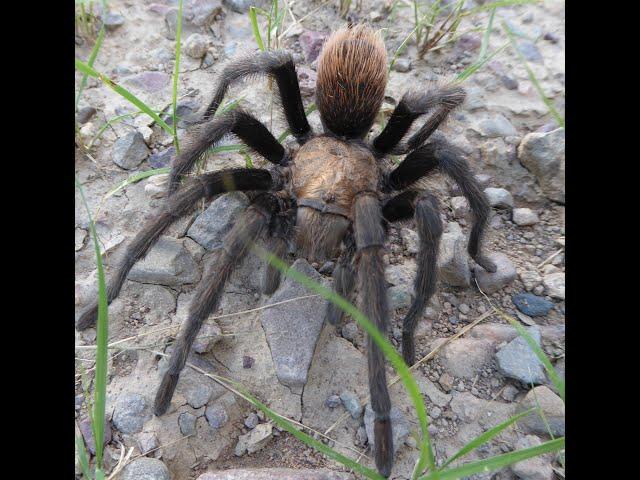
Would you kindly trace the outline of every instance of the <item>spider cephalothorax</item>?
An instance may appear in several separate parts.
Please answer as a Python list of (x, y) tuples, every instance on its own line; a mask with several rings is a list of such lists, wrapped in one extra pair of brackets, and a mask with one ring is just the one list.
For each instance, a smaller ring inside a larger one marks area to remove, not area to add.
[[(436, 197), (415, 186), (417, 181), (438, 169), (454, 179), (469, 202), (474, 218), (468, 249), (473, 260), (492, 273), (496, 268), (481, 252), (480, 244), (490, 209), (461, 152), (440, 137), (430, 137), (452, 110), (463, 102), (465, 95), (461, 87), (447, 84), (422, 86), (403, 95), (383, 131), (371, 142), (364, 141), (382, 104), (387, 78), (385, 46), (378, 33), (363, 25), (340, 29), (327, 40), (319, 59), (316, 101), (325, 132), (315, 135), (306, 119), (293, 60), (286, 52), (265, 52), (232, 62), (223, 69), (218, 86), (191, 143), (174, 159), (167, 198), (160, 210), (131, 241), (107, 289), (110, 303), (118, 294), (132, 266), (147, 253), (163, 232), (178, 218), (188, 213), (199, 200), (234, 190), (247, 191), (252, 202), (208, 262), (155, 398), (155, 414), (165, 414), (190, 350), (203, 321), (216, 310), (227, 279), (255, 241), (265, 238), (271, 251), (283, 258), (293, 241), (299, 254), (314, 262), (340, 256), (333, 273), (334, 288), (341, 296), (350, 297), (357, 288), (359, 309), (384, 333), (387, 329), (388, 311), (383, 259), (386, 224), (414, 217), (420, 242), (414, 300), (403, 321), (402, 351), (405, 361), (412, 366), (414, 359), (413, 331), (436, 287), (437, 256), (442, 227)], [(231, 83), (256, 74), (270, 75), (277, 83), (286, 120), (300, 147), (286, 150), (257, 118), (240, 109), (213, 117)], [(377, 469), (387, 477), (393, 465), (392, 427), (383, 353), (370, 338), (368, 342), (369, 383), (374, 421), (374, 453)], [(237, 168), (208, 173), (187, 179), (198, 157), (228, 134), (233, 134), (273, 165), (268, 169)], [(81, 314), (76, 327), (84, 329), (95, 324), (98, 306), (96, 301)], [(265, 294), (273, 293), (280, 281), (279, 271), (268, 265), (264, 285)], [(383, 159), (388, 154), (408, 154), (396, 168), (388, 169)], [(329, 303), (325, 320), (335, 325), (342, 319), (342, 312)], [(422, 127), (401, 144), (415, 119), (430, 113)]]

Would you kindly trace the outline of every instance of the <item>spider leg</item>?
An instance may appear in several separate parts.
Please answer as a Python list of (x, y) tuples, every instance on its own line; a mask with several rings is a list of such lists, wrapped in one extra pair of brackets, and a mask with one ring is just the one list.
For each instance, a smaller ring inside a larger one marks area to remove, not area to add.
[[(357, 274), (358, 288), (360, 295), (359, 308), (384, 335), (387, 330), (388, 306), (383, 255), (385, 234), (382, 222), (382, 210), (377, 197), (369, 192), (362, 192), (356, 197), (354, 220), (355, 241), (357, 250), (358, 273)], [(374, 452), (376, 467), (383, 476), (389, 477), (393, 463), (393, 449), (392, 426), (390, 418), (391, 403), (387, 387), (384, 355), (375, 342), (369, 336), (368, 341), (368, 364), (370, 396), (372, 409), (375, 414), (374, 427)]]
[[(188, 213), (195, 203), (202, 198), (209, 198), (220, 193), (235, 190), (268, 190), (273, 183), (271, 174), (267, 170), (238, 168), (209, 173), (196, 178), (167, 199), (157, 214), (151, 218), (129, 244), (120, 263), (108, 285), (107, 292), (109, 303), (116, 298), (129, 272), (136, 262), (145, 256), (165, 230), (178, 219)], [(79, 318), (76, 326), (79, 331), (95, 325), (97, 318), (98, 303), (95, 299), (84, 311)]]
[(287, 154), (284, 147), (278, 142), (264, 125), (253, 116), (240, 109), (235, 109), (200, 125), (194, 127), (195, 133), (192, 140), (185, 145), (178, 156), (174, 160), (170, 174), (168, 191), (170, 196), (179, 188), (182, 177), (190, 173), (197, 159), (209, 149), (214, 146), (227, 134), (234, 134), (245, 144), (270, 162), (277, 165), (287, 162)]
[(414, 150), (401, 162), (399, 166), (388, 174), (383, 187), (385, 191), (398, 190), (405, 188), (432, 171), (438, 168), (452, 178), (459, 186), (463, 194), (469, 203), (474, 219), (468, 246), (468, 252), (475, 262), (489, 272), (496, 272), (496, 266), (482, 252), (481, 244), (490, 213), (490, 205), (472, 173), (462, 151), (458, 148), (439, 138)]
[[(403, 321), (402, 344), (403, 357), (408, 366), (413, 365), (415, 360), (414, 333), (417, 322), (421, 316), (429, 300), (435, 291), (437, 282), (437, 261), (440, 239), (443, 231), (439, 211), (437, 199), (432, 195), (427, 193), (422, 193), (416, 202), (414, 214), (420, 243), (417, 259), (417, 273), (414, 285), (415, 297)], [(405, 201), (400, 194), (389, 201), (385, 206), (396, 204), (405, 205)]]
[[(388, 153), (403, 154), (420, 146), (438, 127), (446, 118), (450, 112), (464, 101), (466, 94), (462, 88), (454, 85), (447, 85), (429, 89), (423, 93), (412, 91), (406, 93), (396, 107), (384, 129), (373, 141), (373, 148), (377, 157), (381, 157)], [(424, 125), (409, 140), (406, 145), (398, 145), (418, 117), (435, 109)]]
[[(268, 241), (268, 250), (281, 259), (286, 259), (289, 248), (289, 243), (292, 237), (295, 220), (295, 210), (280, 212), (273, 216), (271, 222), (269, 229), (270, 237)], [(278, 288), (281, 278), (281, 271), (269, 263), (267, 263), (263, 281), (263, 292), (268, 295), (272, 294)]]
[(161, 416), (166, 412), (191, 348), (204, 320), (217, 308), (226, 282), (232, 273), (235, 267), (246, 255), (251, 245), (269, 225), (272, 216), (279, 207), (279, 199), (271, 193), (263, 193), (255, 198), (253, 202), (227, 235), (221, 248), (217, 250), (207, 266), (189, 308), (189, 315), (178, 336), (170, 359), (168, 368), (163, 377), (155, 398), (154, 411), (156, 416)]
[(219, 107), (228, 89), (235, 81), (248, 77), (262, 74), (275, 78), (279, 91), (284, 112), (291, 132), (301, 144), (305, 142), (311, 132), (311, 128), (307, 120), (302, 101), (294, 62), (290, 53), (283, 51), (270, 51), (251, 55), (238, 59), (227, 64), (220, 75), (219, 83), (212, 100), (205, 112), (204, 119), (212, 117)]
[[(340, 256), (332, 275), (333, 279), (334, 290), (340, 295), (348, 299), (353, 291), (355, 284), (355, 271), (353, 263), (354, 256), (356, 252), (356, 246), (352, 234), (348, 234), (344, 239), (345, 247)], [(342, 319), (344, 314), (343, 310), (336, 306), (332, 303), (328, 301), (325, 316), (325, 320), (333, 325), (337, 325)]]

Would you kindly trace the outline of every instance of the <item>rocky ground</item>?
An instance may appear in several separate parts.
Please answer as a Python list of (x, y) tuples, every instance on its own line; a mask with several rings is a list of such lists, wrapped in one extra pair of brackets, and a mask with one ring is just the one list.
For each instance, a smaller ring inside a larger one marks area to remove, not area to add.
[[(160, 419), (152, 415), (151, 406), (170, 345), (185, 315), (204, 264), (248, 200), (243, 193), (221, 196), (173, 225), (145, 260), (133, 269), (121, 293), (109, 308), (111, 342), (122, 340), (109, 362), (106, 464), (110, 471), (120, 459), (121, 446), (134, 451), (120, 479), (165, 479), (294, 478), (290, 469), (302, 469), (295, 478), (344, 479), (356, 477), (275, 427), (247, 403), (203, 374), (212, 373), (236, 380), (274, 410), (322, 434), (333, 447), (371, 467), (364, 332), (348, 317), (338, 329), (322, 324), (324, 302), (301, 287), (287, 279), (271, 298), (259, 293), (263, 265), (254, 257), (244, 262), (227, 287), (221, 305), (203, 329), (184, 372), (169, 412)], [(441, 130), (449, 140), (464, 149), (494, 208), (486, 243), (500, 269), (491, 275), (470, 261), (465, 251), (470, 224), (468, 206), (454, 184), (438, 174), (427, 184), (440, 200), (445, 231), (442, 239), (438, 288), (416, 332), (417, 359), (435, 353), (413, 371), (427, 405), (437, 460), (441, 462), (474, 437), (525, 408), (540, 403), (553, 435), (564, 435), (564, 406), (531, 350), (504, 319), (491, 313), (493, 305), (521, 319), (564, 377), (564, 130), (558, 129), (514, 53), (507, 48), (465, 82), (469, 98)], [(84, 148), (107, 120), (136, 110), (124, 99), (91, 78), (79, 104), (76, 172), (96, 221), (108, 272), (149, 214), (162, 203), (165, 176), (154, 176), (107, 196), (116, 185), (134, 173), (168, 165), (173, 153), (171, 137), (143, 114), (112, 124), (89, 150)], [(108, 31), (94, 66), (159, 110), (170, 105), (177, 1), (109, 1)], [(256, 48), (244, 1), (186, 0), (179, 93), (180, 139), (207, 100), (224, 60)], [(492, 51), (506, 42), (499, 19), (520, 34), (520, 47), (545, 92), (563, 114), (564, 108), (564, 2), (551, 2), (498, 9), (490, 47)], [(285, 17), (280, 46), (296, 53), (305, 104), (312, 102), (317, 52), (327, 31), (342, 25), (336, 2), (288, 2), (292, 16)], [(457, 74), (477, 58), (482, 32), (473, 32), (418, 61), (414, 45), (399, 57), (390, 76), (383, 112), (387, 115), (405, 91), (437, 77)], [(389, 337), (399, 347), (402, 319), (411, 301), (418, 240), (413, 220), (389, 229), (387, 278), (393, 311)], [(392, 478), (408, 479), (418, 454), (415, 437), (419, 424), (400, 381), (392, 387), (397, 453)], [(96, 292), (96, 267), (86, 211), (76, 197), (76, 302), (78, 313)], [(538, 416), (530, 416), (465, 458), (482, 458), (534, 445), (549, 438), (549, 430)], [(367, 19), (385, 30), (390, 58), (412, 27), (410, 7), (386, 11), (384, 1), (363, 2), (361, 11), (352, 10), (351, 19)], [(264, 80), (231, 89), (228, 99), (242, 98), (242, 103), (278, 134), (286, 129)], [(562, 465), (555, 456), (544, 456), (476, 478), (564, 479)], [(79, 347), (77, 357), (76, 424), (93, 449), (84, 390), (93, 377), (93, 350)], [(290, 258), (293, 267), (330, 286), (333, 263), (314, 265)], [(202, 168), (209, 170), (245, 165), (245, 158), (232, 152), (211, 156)], [(459, 31), (487, 25), (486, 11), (463, 19)], [(95, 342), (95, 329), (76, 334), (76, 345), (89, 346)], [(93, 43), (78, 37), (77, 57), (87, 59)], [(455, 335), (481, 317), (481, 321), (460, 336)], [(310, 121), (319, 132), (319, 120), (315, 112)], [(247, 473), (246, 468), (268, 469)]]

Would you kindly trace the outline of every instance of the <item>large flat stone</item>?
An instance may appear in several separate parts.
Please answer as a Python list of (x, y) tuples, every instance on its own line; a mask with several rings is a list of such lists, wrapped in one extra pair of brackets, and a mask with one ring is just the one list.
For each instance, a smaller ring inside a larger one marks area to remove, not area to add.
[(246, 195), (241, 192), (232, 192), (220, 196), (211, 203), (196, 219), (188, 230), (187, 235), (203, 247), (210, 251), (221, 247), (223, 242), (224, 237), (231, 229), (240, 214), (249, 205), (249, 201)]
[(276, 468), (264, 468), (260, 469), (250, 468), (245, 469), (234, 469), (222, 471), (207, 472), (199, 476), (196, 480), (352, 480), (355, 478), (351, 473), (338, 472), (322, 469), (324, 470)]
[[(307, 381), (307, 376), (316, 345), (323, 323), (326, 306), (326, 301), (320, 297), (315, 297), (287, 303), (263, 311), (261, 321), (268, 341), (279, 382), (289, 387), (295, 392), (301, 392)], [(267, 304), (273, 304), (294, 298), (314, 294), (311, 291), (287, 276)], [(316, 282), (322, 282), (322, 276), (304, 259), (299, 259), (290, 267), (309, 277)]]
[(183, 246), (183, 242), (170, 237), (162, 236), (143, 260), (135, 265), (131, 270), (128, 279), (139, 282), (170, 286), (178, 286), (184, 284), (191, 284), (198, 281), (200, 276), (197, 266), (191, 255)]

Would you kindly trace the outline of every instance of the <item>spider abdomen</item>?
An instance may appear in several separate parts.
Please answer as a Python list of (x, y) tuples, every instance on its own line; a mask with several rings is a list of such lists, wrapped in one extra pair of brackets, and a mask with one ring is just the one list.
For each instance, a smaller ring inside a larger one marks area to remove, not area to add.
[(335, 255), (352, 219), (351, 211), (354, 199), (357, 193), (364, 191), (376, 191), (379, 181), (380, 171), (375, 159), (368, 149), (351, 142), (346, 142), (329, 136), (321, 136), (308, 141), (296, 154), (291, 165), (292, 192), (296, 198), (298, 207), (296, 226), (298, 231), (297, 243), (301, 253), (311, 261), (323, 261)]

